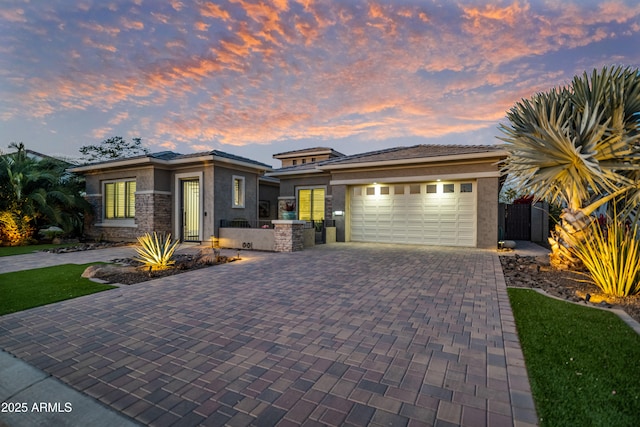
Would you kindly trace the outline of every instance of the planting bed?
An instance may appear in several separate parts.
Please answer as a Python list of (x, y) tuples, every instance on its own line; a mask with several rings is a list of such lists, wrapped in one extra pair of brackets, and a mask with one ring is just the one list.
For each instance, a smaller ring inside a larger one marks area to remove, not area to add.
[[(588, 303), (584, 300), (587, 295), (589, 300), (599, 300), (602, 295), (601, 291), (592, 282), (586, 272), (577, 272), (556, 270), (549, 266), (547, 262), (536, 257), (514, 255), (516, 256), (501, 256), (500, 258), (507, 286), (513, 287), (536, 288), (541, 289), (550, 294), (571, 301)], [(607, 297), (607, 302), (599, 302), (593, 305), (598, 305), (622, 309), (636, 321), (640, 323), (640, 295), (623, 298), (615, 298)]]

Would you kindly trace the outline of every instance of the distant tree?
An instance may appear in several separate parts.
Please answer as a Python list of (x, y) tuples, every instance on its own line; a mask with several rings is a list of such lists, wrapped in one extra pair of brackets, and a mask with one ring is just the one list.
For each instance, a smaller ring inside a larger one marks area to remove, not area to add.
[(79, 150), (83, 156), (83, 160), (88, 163), (102, 161), (118, 159), (139, 155), (148, 154), (149, 150), (142, 145), (141, 138), (133, 138), (131, 142), (127, 142), (123, 137), (116, 136), (107, 139), (96, 145), (92, 145), (82, 146)]

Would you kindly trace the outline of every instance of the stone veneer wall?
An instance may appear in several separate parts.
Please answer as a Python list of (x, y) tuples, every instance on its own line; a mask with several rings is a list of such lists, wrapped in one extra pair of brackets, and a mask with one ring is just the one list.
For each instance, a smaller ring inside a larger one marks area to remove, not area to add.
[(171, 214), (171, 194), (136, 194), (136, 215), (135, 219), (136, 227), (102, 226), (98, 225), (102, 219), (102, 196), (86, 196), (87, 200), (93, 208), (93, 215), (86, 216), (84, 234), (91, 239), (97, 239), (111, 241), (135, 241), (137, 237), (147, 232), (151, 233), (154, 231), (161, 233), (170, 233), (172, 229)]
[(158, 233), (171, 233), (172, 229), (171, 218), (171, 195), (154, 193), (150, 194), (136, 194), (136, 223), (138, 227), (136, 231), (137, 235), (141, 235), (145, 233), (153, 233), (154, 231)]
[(333, 199), (331, 195), (326, 195), (325, 198), (325, 220), (332, 220), (333, 218)]
[(91, 206), (92, 210), (92, 214), (85, 215), (84, 220), (84, 235), (89, 238), (94, 239), (99, 238), (100, 231), (96, 231), (94, 225), (98, 218), (100, 218), (102, 210), (102, 196), (86, 196), (85, 198)]
[(275, 237), (275, 252), (289, 252), (300, 251), (304, 249), (304, 221), (293, 220), (289, 221), (285, 220), (273, 220)]

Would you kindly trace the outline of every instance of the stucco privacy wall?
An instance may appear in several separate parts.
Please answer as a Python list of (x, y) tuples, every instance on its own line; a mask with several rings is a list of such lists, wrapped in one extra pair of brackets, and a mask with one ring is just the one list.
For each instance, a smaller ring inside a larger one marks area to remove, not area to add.
[[(246, 219), (251, 223), (258, 220), (257, 206), (258, 192), (258, 175), (253, 171), (241, 169), (231, 169), (216, 165), (214, 171), (213, 189), (217, 196), (218, 203), (216, 203), (213, 210), (215, 221), (211, 230), (210, 234), (218, 235), (219, 231), (220, 220)], [(244, 192), (244, 207), (238, 208), (232, 207), (233, 176), (244, 177)]]

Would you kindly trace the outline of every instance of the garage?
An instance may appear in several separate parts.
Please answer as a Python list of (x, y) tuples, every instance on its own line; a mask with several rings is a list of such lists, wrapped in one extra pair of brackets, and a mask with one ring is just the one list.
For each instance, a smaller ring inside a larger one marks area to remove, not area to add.
[(475, 180), (434, 182), (377, 184), (349, 186), (350, 199), (349, 210), (351, 241), (366, 242), (397, 243), (475, 247), (477, 240), (477, 184)]

